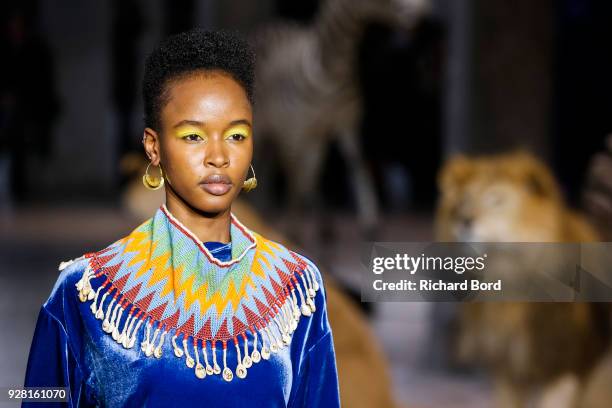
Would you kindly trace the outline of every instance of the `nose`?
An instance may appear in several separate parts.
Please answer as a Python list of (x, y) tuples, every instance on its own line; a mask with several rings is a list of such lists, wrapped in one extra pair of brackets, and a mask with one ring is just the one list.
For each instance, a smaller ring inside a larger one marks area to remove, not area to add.
[(221, 167), (226, 167), (229, 163), (229, 158), (226, 147), (223, 140), (214, 140), (217, 138), (211, 138), (207, 144), (206, 148), (206, 152), (204, 161), (206, 166)]

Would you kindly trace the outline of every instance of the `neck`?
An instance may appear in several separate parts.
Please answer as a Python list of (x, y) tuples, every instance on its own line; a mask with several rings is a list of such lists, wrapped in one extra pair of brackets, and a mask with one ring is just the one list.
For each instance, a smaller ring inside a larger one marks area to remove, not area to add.
[(217, 213), (210, 213), (201, 211), (193, 207), (175, 194), (171, 189), (166, 188), (166, 207), (171, 214), (194, 234), (200, 241), (204, 242), (213, 241), (225, 243), (230, 243), (231, 208)]

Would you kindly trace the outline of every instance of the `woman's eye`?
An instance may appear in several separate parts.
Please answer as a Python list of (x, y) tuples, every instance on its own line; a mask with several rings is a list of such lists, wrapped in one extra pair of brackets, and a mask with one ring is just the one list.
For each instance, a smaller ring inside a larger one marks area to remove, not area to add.
[(190, 134), (186, 136), (183, 138), (190, 141), (197, 141), (202, 139), (199, 135), (195, 134)]
[(240, 134), (232, 134), (229, 138), (235, 141), (240, 141), (245, 139), (246, 137), (244, 135)]

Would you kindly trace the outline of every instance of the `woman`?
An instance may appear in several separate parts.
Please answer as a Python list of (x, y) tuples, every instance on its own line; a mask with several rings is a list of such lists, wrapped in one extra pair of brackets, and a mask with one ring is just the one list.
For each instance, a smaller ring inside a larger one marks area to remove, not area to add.
[[(142, 182), (149, 188), (165, 187), (166, 201), (155, 214), (127, 236), (101, 250), (60, 265), (62, 271), (49, 299), (42, 307), (35, 332), (26, 375), (25, 386), (69, 386), (70, 404), (113, 406), (316, 407), (339, 406), (338, 385), (332, 336), (327, 317), (324, 289), (319, 271), (312, 261), (244, 227), (231, 212), (232, 204), (242, 189), (250, 190), (257, 184), (254, 176), (245, 181), (253, 155), (252, 112), (254, 56), (244, 41), (230, 33), (195, 30), (171, 37), (152, 53), (146, 62), (143, 86), (145, 113), (144, 147), (150, 162)], [(152, 168), (157, 168), (158, 176), (151, 175)]]

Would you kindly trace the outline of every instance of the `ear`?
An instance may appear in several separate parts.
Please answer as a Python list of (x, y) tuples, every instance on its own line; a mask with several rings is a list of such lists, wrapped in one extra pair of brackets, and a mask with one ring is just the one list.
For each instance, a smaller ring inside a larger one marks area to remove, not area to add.
[(537, 196), (554, 199), (559, 199), (561, 195), (559, 187), (552, 172), (544, 163), (528, 152), (521, 151), (514, 154), (517, 166), (517, 170), (521, 171), (521, 176), (526, 186), (531, 193)]
[(158, 166), (161, 159), (160, 154), (160, 144), (159, 135), (156, 131), (148, 127), (144, 129), (143, 138), (143, 144), (145, 152), (150, 161), (153, 166)]
[(441, 192), (452, 190), (456, 190), (466, 183), (472, 177), (474, 166), (472, 160), (461, 154), (452, 157), (444, 164), (438, 174), (438, 187)]

